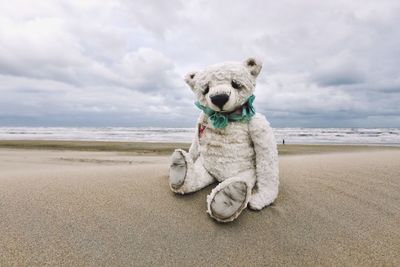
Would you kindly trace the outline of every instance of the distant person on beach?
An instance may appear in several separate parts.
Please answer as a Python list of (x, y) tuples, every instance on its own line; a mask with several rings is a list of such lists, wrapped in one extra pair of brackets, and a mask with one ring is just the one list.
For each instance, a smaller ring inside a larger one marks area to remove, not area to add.
[(285, 145), (285, 139), (283, 139), (282, 142), (283, 145)]

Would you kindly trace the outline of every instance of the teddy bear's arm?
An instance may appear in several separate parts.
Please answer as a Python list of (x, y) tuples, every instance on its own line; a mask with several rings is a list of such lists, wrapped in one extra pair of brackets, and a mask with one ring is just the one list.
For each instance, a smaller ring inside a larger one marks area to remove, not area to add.
[(189, 153), (191, 158), (192, 158), (193, 162), (195, 162), (199, 156), (200, 152), (199, 151), (199, 144), (197, 132), (196, 134), (189, 149)]
[(251, 120), (249, 123), (249, 130), (253, 142), (256, 155), (256, 189), (250, 199), (249, 203), (250, 208), (259, 210), (272, 203), (276, 198), (278, 194), (279, 178), (278, 153), (275, 138), (269, 123), (263, 115), (257, 113)]
[(196, 131), (191, 145), (189, 149), (189, 153), (194, 163), (196, 161), (200, 154), (199, 145), (199, 123), (200, 125), (203, 121), (204, 119), (204, 115), (205, 114), (201, 113), (198, 119), (195, 130)]

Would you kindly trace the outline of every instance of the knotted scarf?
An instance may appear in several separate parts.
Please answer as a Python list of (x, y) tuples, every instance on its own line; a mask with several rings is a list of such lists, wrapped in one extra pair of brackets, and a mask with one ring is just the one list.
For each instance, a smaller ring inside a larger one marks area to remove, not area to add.
[(226, 127), (230, 121), (248, 122), (255, 114), (255, 109), (253, 104), (255, 97), (254, 95), (251, 95), (245, 104), (239, 108), (232, 112), (218, 112), (208, 107), (201, 105), (198, 101), (194, 104), (205, 113), (209, 118), (214, 128), (222, 129)]

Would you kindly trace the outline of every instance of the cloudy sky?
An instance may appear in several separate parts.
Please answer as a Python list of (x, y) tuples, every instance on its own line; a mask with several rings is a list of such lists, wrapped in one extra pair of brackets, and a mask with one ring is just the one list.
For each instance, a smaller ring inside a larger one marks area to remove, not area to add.
[(193, 104), (194, 96), (182, 78), (189, 71), (202, 69), (207, 65), (224, 61), (241, 60), (253, 55), (265, 63), (256, 88), (256, 109), (264, 113), (275, 127), (400, 127), (400, 1), (349, 1), (176, 1), (63, 0), (40, 1), (0, 0), (0, 125), (65, 126), (151, 126), (192, 127), (199, 112)]

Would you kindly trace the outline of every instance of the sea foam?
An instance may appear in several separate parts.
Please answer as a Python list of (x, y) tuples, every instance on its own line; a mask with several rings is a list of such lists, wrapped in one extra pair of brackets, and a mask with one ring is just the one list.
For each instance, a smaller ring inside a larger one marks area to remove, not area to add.
[[(71, 140), (94, 141), (133, 141), (146, 142), (190, 142), (195, 132), (195, 128), (146, 128), (124, 127), (100, 127), (96, 128), (92, 127), (0, 127), (0, 140)], [(282, 143), (284, 138), (286, 144), (373, 144), (400, 145), (400, 128), (274, 128), (274, 132), (278, 143)]]

